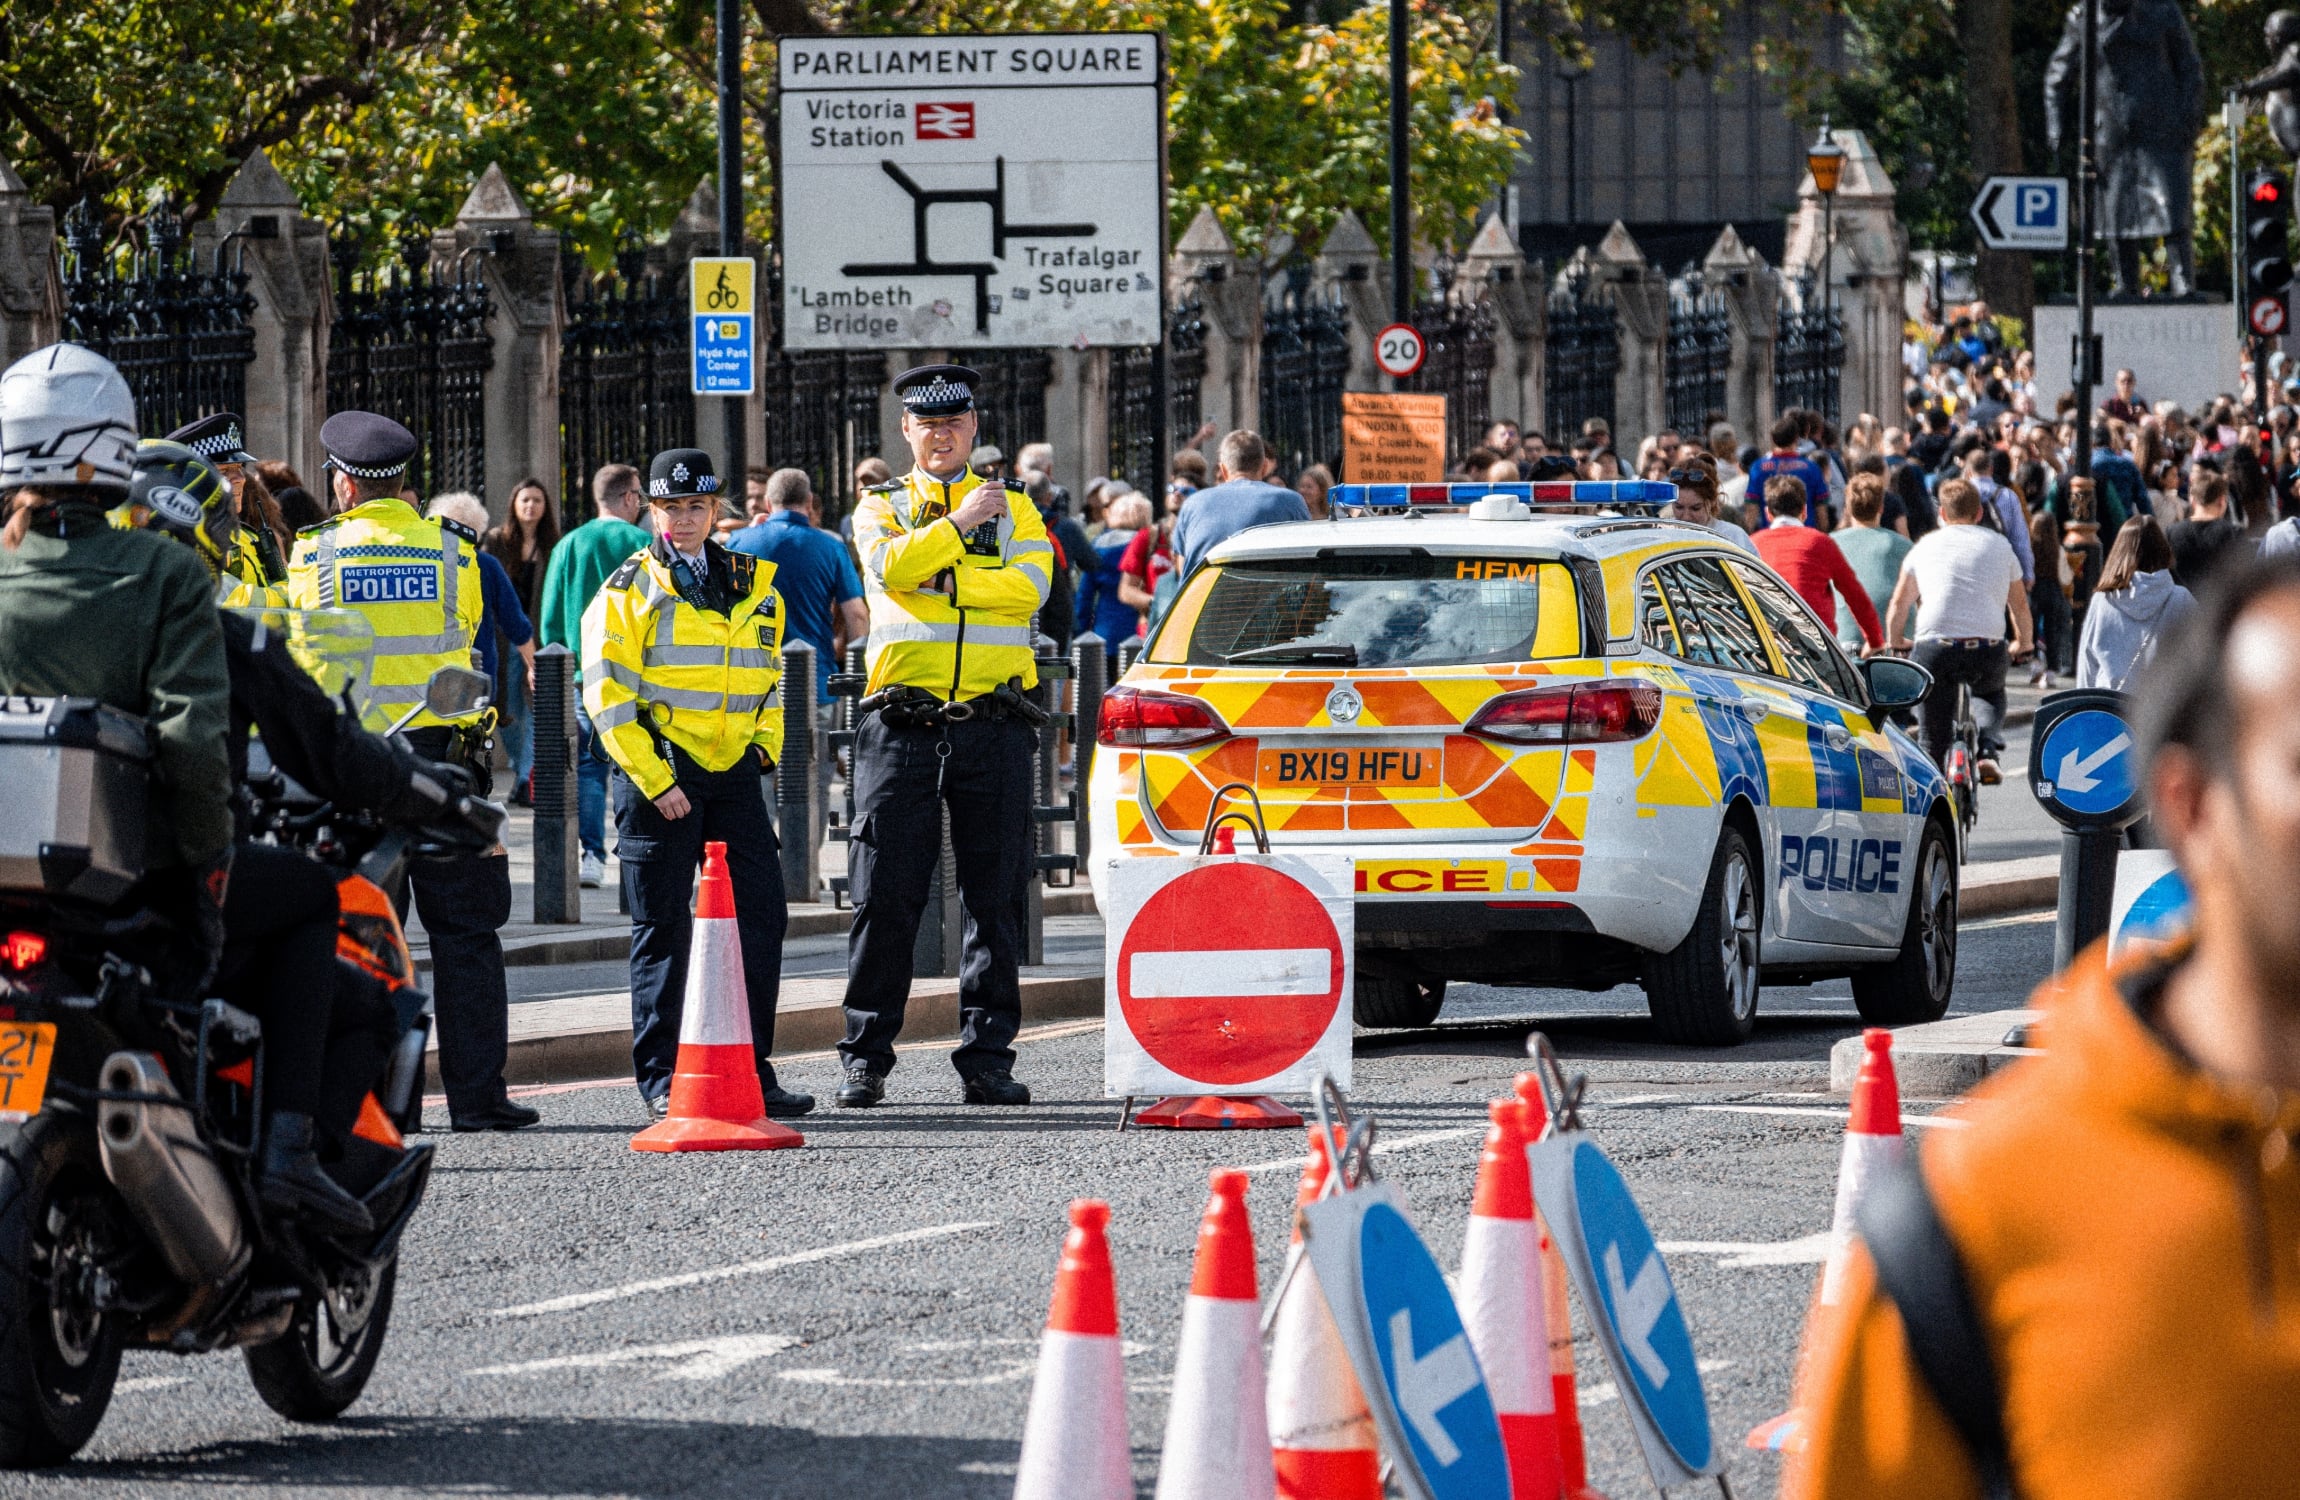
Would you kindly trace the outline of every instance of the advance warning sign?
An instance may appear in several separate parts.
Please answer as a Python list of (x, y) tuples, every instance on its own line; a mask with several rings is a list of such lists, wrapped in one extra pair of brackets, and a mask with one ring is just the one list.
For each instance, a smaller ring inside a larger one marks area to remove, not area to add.
[(1161, 340), (1165, 204), (1161, 43), (1156, 33), (787, 37), (779, 43), (784, 343), (790, 349), (968, 348), (1155, 344)]
[(1344, 480), (1350, 484), (1435, 482), (1443, 479), (1447, 444), (1446, 397), (1440, 394), (1368, 392), (1345, 392), (1342, 397)]

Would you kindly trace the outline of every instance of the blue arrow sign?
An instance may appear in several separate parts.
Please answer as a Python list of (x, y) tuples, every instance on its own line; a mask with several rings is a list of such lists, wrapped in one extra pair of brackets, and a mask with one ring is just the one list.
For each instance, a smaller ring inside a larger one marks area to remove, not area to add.
[(2073, 812), (2087, 816), (2109, 815), (2129, 804), (2135, 793), (2135, 762), (2130, 728), (2120, 716), (2102, 709), (2086, 709), (2070, 714), (2050, 726), (2031, 774), (2037, 779), (2040, 796), (2048, 796)]
[(1436, 1500), (1507, 1495), (1509, 1483), (1505, 1452), (1489, 1393), (1459, 1314), (1437, 1265), (1415, 1230), (1395, 1208), (1377, 1201), (1368, 1207), (1359, 1226), (1361, 1282), (1366, 1313), (1382, 1375), (1418, 1466)]

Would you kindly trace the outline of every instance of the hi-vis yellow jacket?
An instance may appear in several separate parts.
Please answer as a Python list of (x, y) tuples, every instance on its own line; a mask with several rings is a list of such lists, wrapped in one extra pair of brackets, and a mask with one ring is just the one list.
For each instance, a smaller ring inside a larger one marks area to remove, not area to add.
[[(1036, 685), (1032, 619), (1049, 594), (1054, 551), (1035, 507), (1017, 485), (976, 476), (969, 468), (945, 483), (916, 468), (899, 481), (867, 490), (854, 515), (854, 540), (861, 559), (870, 618), (867, 691), (900, 684), (924, 689), (949, 702), (984, 696), (1013, 677), (1027, 687)], [(947, 517), (982, 484), (1006, 484), (1007, 511), (994, 522), (995, 535), (974, 551)]]
[(706, 562), (714, 574), (725, 568), (733, 583), (733, 604), (726, 613), (700, 607), (679, 595), (670, 566), (668, 545), (659, 540), (623, 563), (597, 593), (581, 621), (584, 706), (609, 756), (651, 800), (675, 785), (674, 771), (655, 741), (675, 743), (707, 771), (728, 770), (756, 746), (772, 761), (781, 759), (784, 720), (779, 691), (784, 610), (772, 586), (775, 566), (706, 542)]
[[(375, 656), (363, 722), (379, 732), (422, 703), (429, 676), (440, 666), (473, 666), (472, 649), (484, 612), (476, 535), (457, 522), (423, 518), (397, 497), (371, 500), (299, 533), (288, 582), (288, 603), (297, 609), (353, 609), (365, 617), (375, 632)], [(445, 722), (424, 710), (411, 722), (415, 728)]]
[(243, 526), (234, 532), (232, 545), (218, 581), (217, 604), (225, 608), (288, 608), (285, 587), (272, 581), (263, 564), (262, 556), (249, 529)]

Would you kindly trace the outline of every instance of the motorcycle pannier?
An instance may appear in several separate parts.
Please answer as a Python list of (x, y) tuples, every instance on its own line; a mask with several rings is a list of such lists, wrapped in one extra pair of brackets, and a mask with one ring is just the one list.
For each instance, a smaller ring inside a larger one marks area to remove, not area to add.
[(142, 875), (145, 867), (150, 750), (143, 720), (90, 699), (0, 697), (0, 821), (0, 889), (40, 891), (102, 903), (118, 900)]

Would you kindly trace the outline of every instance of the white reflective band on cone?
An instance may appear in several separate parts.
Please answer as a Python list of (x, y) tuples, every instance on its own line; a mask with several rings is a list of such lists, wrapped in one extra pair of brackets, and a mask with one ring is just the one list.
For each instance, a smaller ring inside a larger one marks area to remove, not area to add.
[(733, 918), (696, 918), (693, 922), (689, 966), (681, 1019), (681, 1045), (750, 1047), (752, 1038), (738, 924)]
[(1014, 1492), (1015, 1500), (1133, 1500), (1134, 1492), (1124, 1400), (1123, 1352), (1118, 1337), (1044, 1331)]

